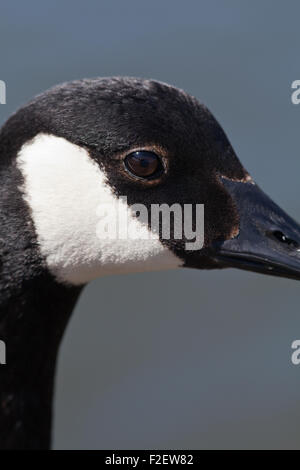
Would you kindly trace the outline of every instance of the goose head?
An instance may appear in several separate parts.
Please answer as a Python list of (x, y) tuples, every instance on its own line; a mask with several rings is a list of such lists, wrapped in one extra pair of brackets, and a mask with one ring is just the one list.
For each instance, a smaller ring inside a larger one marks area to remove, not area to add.
[(232, 267), (300, 280), (300, 227), (261, 190), (241, 164), (221, 127), (206, 107), (180, 89), (156, 81), (131, 78), (102, 78), (71, 82), (58, 86), (38, 96), (21, 108), (5, 123), (0, 133), (0, 339), (6, 340), (8, 353), (7, 365), (0, 368), (0, 448), (44, 448), (49, 447), (53, 382), (57, 352), (67, 321), (82, 287), (95, 278), (109, 274), (179, 268), (210, 269)]
[[(26, 201), (37, 238), (38, 249), (47, 268), (59, 282), (75, 285), (82, 285), (97, 277), (107, 274), (188, 267), (203, 269), (233, 267), (299, 279), (300, 275), (300, 227), (261, 191), (239, 161), (223, 130), (206, 107), (183, 91), (157, 81), (126, 78), (110, 78), (77, 81), (61, 85), (39, 96), (13, 116), (4, 127), (2, 140), (9, 140), (10, 151), (23, 181), (18, 187)], [(153, 213), (161, 205), (169, 209), (154, 225)], [(171, 212), (169, 233), (162, 233), (164, 220)]]

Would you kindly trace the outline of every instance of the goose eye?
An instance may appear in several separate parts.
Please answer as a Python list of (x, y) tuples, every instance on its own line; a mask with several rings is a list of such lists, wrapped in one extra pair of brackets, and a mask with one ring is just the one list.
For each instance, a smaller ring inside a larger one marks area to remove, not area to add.
[(154, 152), (141, 150), (133, 152), (126, 156), (124, 163), (127, 170), (132, 174), (138, 177), (143, 178), (155, 177), (159, 175), (163, 169), (162, 163), (160, 158)]

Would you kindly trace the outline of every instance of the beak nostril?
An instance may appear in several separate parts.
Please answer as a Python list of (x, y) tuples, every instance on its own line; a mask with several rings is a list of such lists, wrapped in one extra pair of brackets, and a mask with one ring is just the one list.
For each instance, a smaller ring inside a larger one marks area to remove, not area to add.
[(299, 244), (294, 240), (288, 237), (282, 232), (278, 230), (276, 230), (269, 233), (276, 239), (276, 240), (289, 246), (292, 248), (299, 248)]

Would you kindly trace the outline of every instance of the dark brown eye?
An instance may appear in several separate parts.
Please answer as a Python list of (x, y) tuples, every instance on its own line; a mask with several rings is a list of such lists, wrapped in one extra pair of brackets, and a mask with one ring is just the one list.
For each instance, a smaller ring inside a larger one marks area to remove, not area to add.
[(142, 150), (133, 152), (126, 156), (124, 161), (126, 169), (132, 174), (140, 178), (153, 178), (159, 176), (163, 170), (161, 159), (153, 152), (149, 151)]

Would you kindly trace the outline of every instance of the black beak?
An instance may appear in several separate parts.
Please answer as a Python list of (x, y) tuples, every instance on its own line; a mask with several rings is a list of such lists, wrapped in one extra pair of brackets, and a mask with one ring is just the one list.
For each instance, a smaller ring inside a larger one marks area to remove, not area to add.
[(300, 280), (300, 226), (279, 207), (257, 186), (250, 182), (246, 183), (236, 182), (222, 178), (222, 182), (231, 195), (236, 205), (240, 217), (239, 232), (236, 237), (216, 244), (216, 260), (221, 267), (231, 267)]

